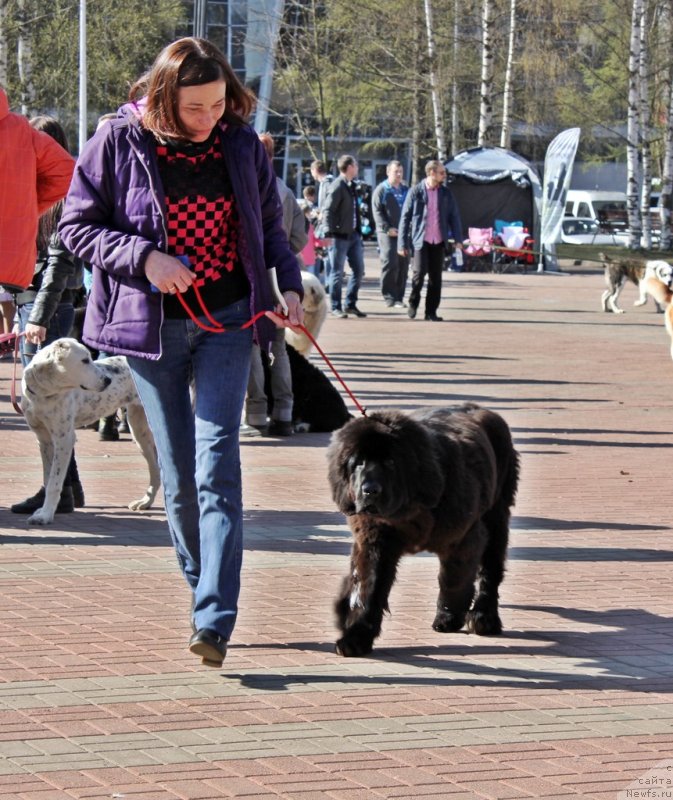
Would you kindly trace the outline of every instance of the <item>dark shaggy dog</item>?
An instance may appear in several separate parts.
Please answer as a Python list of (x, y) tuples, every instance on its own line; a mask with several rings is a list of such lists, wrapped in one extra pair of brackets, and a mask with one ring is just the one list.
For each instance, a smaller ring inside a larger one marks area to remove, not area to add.
[[(457, 632), (467, 623), (468, 629), (480, 635), (500, 635), (502, 627), (498, 612), (498, 588), (503, 578), (508, 541), (510, 512), (517, 491), (519, 462), (507, 424), (499, 415), (471, 403), (456, 409), (421, 409), (409, 415), (388, 409), (355, 419), (333, 434), (328, 450), (328, 473), (333, 499), (348, 519), (353, 538), (350, 570), (335, 604), (338, 626), (343, 634), (336, 644), (336, 652), (347, 657), (369, 654), (380, 630), (400, 556), (425, 550), (439, 555), (439, 594), (433, 628), (440, 632)], [(475, 599), (475, 579), (480, 581)]]
[[(338, 389), (327, 377), (323, 371), (312, 363), (291, 345), (287, 344), (287, 350), (291, 368), (293, 395), (294, 398), (292, 420), (296, 430), (303, 432), (331, 432), (339, 428), (352, 418)], [(268, 410), (270, 416), (273, 406), (273, 401), (270, 384), (270, 375), (266, 354), (263, 354), (265, 369), (265, 386), (267, 398), (270, 398)]]

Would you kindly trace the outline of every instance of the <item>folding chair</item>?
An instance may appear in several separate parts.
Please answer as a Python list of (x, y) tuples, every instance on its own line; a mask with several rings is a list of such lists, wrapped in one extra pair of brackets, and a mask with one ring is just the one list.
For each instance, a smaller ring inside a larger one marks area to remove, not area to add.
[(484, 271), (478, 268), (488, 264), (489, 269), (492, 269), (491, 262), (492, 258), (493, 228), (484, 228), (468, 227), (468, 239), (464, 240), (463, 245), (463, 253), (466, 258), (466, 271)]

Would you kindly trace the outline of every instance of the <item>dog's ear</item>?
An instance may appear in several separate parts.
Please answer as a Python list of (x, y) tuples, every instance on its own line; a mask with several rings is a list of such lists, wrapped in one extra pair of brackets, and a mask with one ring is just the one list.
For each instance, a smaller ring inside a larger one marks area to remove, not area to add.
[(59, 369), (54, 356), (54, 343), (52, 345), (37, 354), (31, 361), (24, 370), (23, 379), (26, 385), (33, 393), (45, 395), (52, 395), (54, 392), (54, 388), (58, 383), (58, 379)]
[(355, 513), (355, 504), (351, 484), (351, 477), (349, 463), (349, 454), (340, 429), (333, 434), (327, 450), (328, 468), (328, 479), (333, 499), (340, 511), (346, 515), (351, 515)]
[(59, 362), (68, 356), (71, 350), (70, 340), (65, 339), (58, 339), (52, 343), (50, 354), (52, 361)]

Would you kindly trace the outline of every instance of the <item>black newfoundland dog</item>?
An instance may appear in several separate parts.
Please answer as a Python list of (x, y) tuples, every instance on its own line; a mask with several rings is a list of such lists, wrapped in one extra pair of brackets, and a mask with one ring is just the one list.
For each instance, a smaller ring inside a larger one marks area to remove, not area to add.
[[(507, 423), (497, 414), (470, 403), (456, 409), (422, 409), (410, 414), (385, 409), (353, 420), (333, 434), (328, 450), (328, 473), (333, 499), (348, 519), (353, 538), (350, 569), (335, 605), (338, 626), (343, 634), (336, 644), (336, 652), (344, 656), (368, 655), (378, 634), (401, 556), (425, 550), (439, 555), (439, 594), (433, 628), (440, 632), (455, 632), (466, 626), (479, 635), (498, 635), (503, 630), (498, 611), (498, 589), (504, 575), (511, 509), (517, 492), (519, 461)], [(479, 587), (475, 598), (475, 580)]]

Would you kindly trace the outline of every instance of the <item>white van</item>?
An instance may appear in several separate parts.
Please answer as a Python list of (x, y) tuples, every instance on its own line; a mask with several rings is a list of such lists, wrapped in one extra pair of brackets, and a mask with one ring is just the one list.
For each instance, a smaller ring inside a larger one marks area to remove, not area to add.
[(595, 219), (599, 222), (606, 222), (616, 227), (627, 227), (627, 207), (626, 194), (622, 192), (591, 190), (569, 190), (566, 197), (565, 216)]

